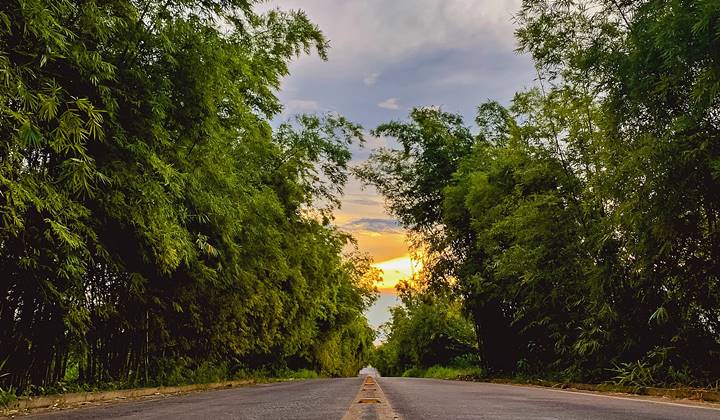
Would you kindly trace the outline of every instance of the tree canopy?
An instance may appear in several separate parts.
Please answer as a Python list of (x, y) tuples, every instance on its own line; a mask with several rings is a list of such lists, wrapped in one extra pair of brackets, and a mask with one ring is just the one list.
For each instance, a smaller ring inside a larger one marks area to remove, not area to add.
[[(0, 358), (7, 373), (0, 380), (20, 390), (64, 381), (149, 383), (162, 381), (175, 362), (193, 368), (207, 362), (220, 362), (229, 372), (258, 368), (310, 368), (332, 375), (355, 373), (369, 354), (374, 336), (361, 313), (374, 297), (368, 258), (343, 255), (350, 238), (328, 223), (346, 178), (349, 143), (361, 141), (360, 128), (338, 116), (302, 116), (273, 130), (270, 122), (283, 109), (275, 94), (292, 58), (314, 51), (324, 59), (328, 44), (320, 31), (301, 11), (256, 13), (253, 1), (239, 0), (12, 0), (0, 4), (0, 270)], [(311, 210), (318, 205), (326, 209), (320, 218)]]
[(494, 372), (553, 375), (570, 380), (605, 380), (643, 370), (641, 385), (660, 383), (710, 383), (720, 375), (720, 286), (719, 230), (720, 150), (717, 140), (720, 128), (720, 5), (714, 1), (577, 1), (525, 0), (517, 17), (519, 50), (532, 56), (538, 72), (537, 87), (517, 94), (507, 107), (491, 101), (478, 108), (475, 128), (467, 127), (460, 117), (432, 108), (415, 109), (407, 122), (384, 124), (377, 132), (395, 138), (402, 147), (377, 151), (358, 174), (384, 194), (389, 208), (426, 246), (424, 293), (447, 289), (460, 298), (475, 327), (483, 366)]

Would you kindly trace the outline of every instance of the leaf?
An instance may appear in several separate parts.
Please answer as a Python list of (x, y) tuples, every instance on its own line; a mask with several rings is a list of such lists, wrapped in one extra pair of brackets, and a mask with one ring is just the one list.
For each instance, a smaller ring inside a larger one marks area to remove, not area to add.
[(659, 325), (663, 324), (668, 321), (669, 316), (667, 311), (664, 306), (659, 306), (656, 310), (648, 319), (648, 323), (650, 323), (654, 321)]

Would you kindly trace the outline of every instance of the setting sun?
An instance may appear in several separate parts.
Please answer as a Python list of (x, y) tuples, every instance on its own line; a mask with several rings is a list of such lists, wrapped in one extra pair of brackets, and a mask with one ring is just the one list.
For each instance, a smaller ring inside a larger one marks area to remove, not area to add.
[(378, 263), (373, 264), (373, 267), (381, 269), (383, 272), (382, 276), (383, 280), (378, 286), (381, 289), (387, 289), (394, 290), (395, 286), (400, 280), (409, 279), (422, 268), (422, 263), (414, 260), (408, 255), (402, 257), (396, 258)]

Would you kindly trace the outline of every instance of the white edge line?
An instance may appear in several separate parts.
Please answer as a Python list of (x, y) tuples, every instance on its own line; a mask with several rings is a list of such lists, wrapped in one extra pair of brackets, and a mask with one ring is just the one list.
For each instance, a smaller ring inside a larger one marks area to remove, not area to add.
[(652, 399), (648, 399), (642, 398), (647, 396), (638, 395), (637, 397), (627, 397), (612, 395), (605, 395), (605, 394), (588, 391), (569, 388), (570, 389), (560, 389), (522, 384), (501, 384), (489, 382), (480, 382), (485, 384), (515, 387), (522, 387), (555, 392), (576, 394), (599, 397), (630, 401), (651, 403), (688, 408), (697, 408), (709, 410), (719, 411), (720, 407), (711, 407), (703, 405), (687, 404), (677, 403), (673, 402), (659, 401)]

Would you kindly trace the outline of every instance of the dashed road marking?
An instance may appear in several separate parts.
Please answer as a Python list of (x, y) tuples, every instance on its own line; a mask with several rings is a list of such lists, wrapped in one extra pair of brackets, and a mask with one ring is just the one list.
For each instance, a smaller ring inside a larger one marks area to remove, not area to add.
[(392, 409), (379, 384), (372, 376), (366, 376), (362, 383), (359, 391), (343, 418), (343, 420), (375, 419), (382, 420), (394, 420), (400, 418)]

